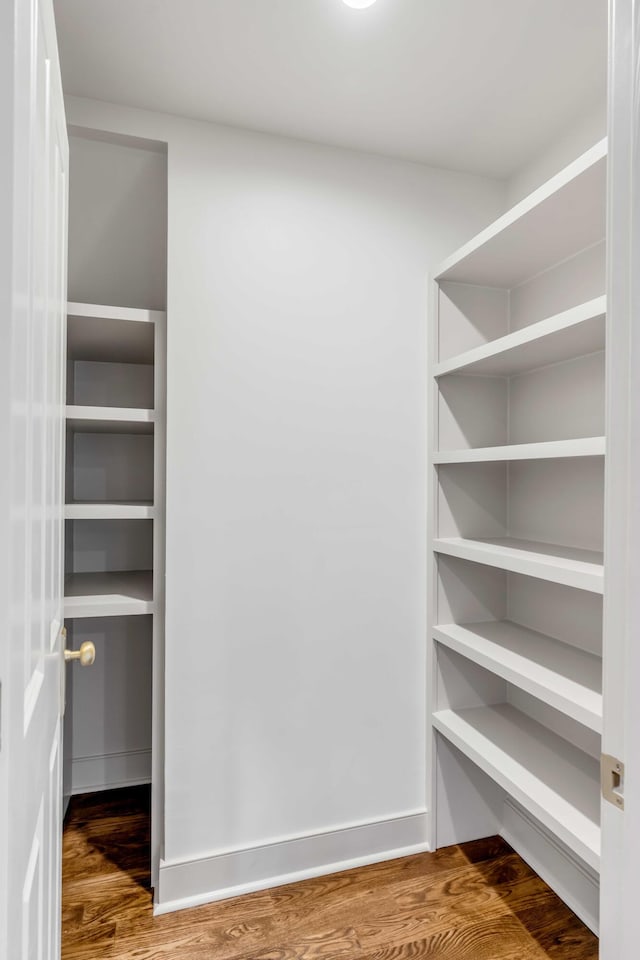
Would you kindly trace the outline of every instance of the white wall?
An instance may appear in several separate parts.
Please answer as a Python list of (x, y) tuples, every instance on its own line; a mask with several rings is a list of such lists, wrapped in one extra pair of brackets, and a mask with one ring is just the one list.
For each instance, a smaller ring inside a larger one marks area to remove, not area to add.
[(545, 149), (542, 153), (535, 157), (507, 181), (506, 188), (507, 205), (510, 207), (522, 199), (607, 135), (607, 105), (604, 98), (601, 103), (595, 104), (591, 110), (579, 118)]
[[(168, 342), (165, 849), (159, 899), (205, 898), (242, 885), (268, 885), (287, 872), (320, 872), (337, 860), (378, 857), (425, 842), (426, 411), (425, 317), (427, 270), (503, 210), (505, 190), (496, 182), (341, 150), (72, 99), (67, 103), (70, 123), (168, 141)], [(380, 824), (363, 832), (332, 833), (355, 824)], [(278, 842), (291, 837), (307, 838), (304, 847)]]
[(164, 310), (166, 298), (166, 155), (154, 145), (128, 144), (70, 135), (69, 249), (68, 296), (73, 301)]

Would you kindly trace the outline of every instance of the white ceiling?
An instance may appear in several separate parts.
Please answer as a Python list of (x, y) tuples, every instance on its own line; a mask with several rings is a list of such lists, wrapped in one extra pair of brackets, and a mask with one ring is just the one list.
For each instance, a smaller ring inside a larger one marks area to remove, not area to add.
[(602, 106), (606, 87), (607, 0), (379, 0), (367, 10), (351, 10), (340, 0), (54, 0), (66, 93), (384, 154), (497, 177), (508, 177), (560, 135), (576, 120)]

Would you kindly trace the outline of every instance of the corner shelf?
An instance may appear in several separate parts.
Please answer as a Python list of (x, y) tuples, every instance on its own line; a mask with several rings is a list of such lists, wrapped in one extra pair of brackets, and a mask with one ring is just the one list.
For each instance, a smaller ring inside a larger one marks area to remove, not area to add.
[(73, 432), (104, 433), (149, 434), (153, 433), (155, 418), (154, 410), (111, 407), (68, 405), (66, 409), (66, 424)]
[(602, 662), (600, 658), (568, 644), (510, 621), (488, 621), (479, 623), (453, 624), (439, 625), (433, 628), (433, 636), (440, 643), (597, 732), (602, 732)]
[(508, 704), (439, 711), (433, 715), (435, 729), (455, 746), (590, 866), (597, 871), (600, 863), (600, 824), (599, 762)]
[(154, 613), (153, 594), (153, 573), (149, 571), (126, 571), (128, 572), (81, 573), (68, 576), (65, 581), (64, 618), (83, 618), (139, 615)]
[(489, 376), (510, 376), (536, 369), (549, 364), (575, 358), (603, 350), (605, 345), (606, 296), (601, 296), (458, 355), (434, 364), (433, 375), (437, 378), (453, 373)]
[(606, 215), (606, 172), (607, 140), (603, 139), (480, 233), (445, 261), (435, 272), (435, 280), (510, 288), (602, 240), (605, 235)]
[(486, 447), (434, 452), (432, 462), (437, 465), (442, 464), (527, 460), (558, 459), (599, 456), (605, 456), (605, 437), (592, 437), (586, 438)]
[(604, 577), (602, 553), (513, 538), (470, 539), (460, 538), (438, 538), (433, 541), (433, 549), (439, 553), (479, 563), (596, 593), (602, 594)]

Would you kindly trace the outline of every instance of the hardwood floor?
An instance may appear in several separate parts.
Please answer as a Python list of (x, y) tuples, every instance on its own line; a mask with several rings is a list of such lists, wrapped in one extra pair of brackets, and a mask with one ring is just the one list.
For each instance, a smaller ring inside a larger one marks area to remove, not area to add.
[(493, 838), (293, 884), (239, 898), (153, 918), (148, 873), (149, 818), (147, 788), (137, 788), (73, 798), (67, 819), (63, 842), (63, 960), (304, 960), (399, 960), (432, 957), (448, 960), (595, 960), (598, 955), (597, 939), (500, 838)]

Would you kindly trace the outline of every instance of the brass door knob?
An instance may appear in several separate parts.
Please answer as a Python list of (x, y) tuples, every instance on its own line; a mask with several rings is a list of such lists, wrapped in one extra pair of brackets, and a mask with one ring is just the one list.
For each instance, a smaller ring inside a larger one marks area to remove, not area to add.
[(95, 661), (95, 645), (90, 641), (84, 641), (78, 650), (74, 650), (64, 649), (64, 656), (65, 662), (74, 661), (79, 661), (80, 665), (84, 667), (93, 665)]

